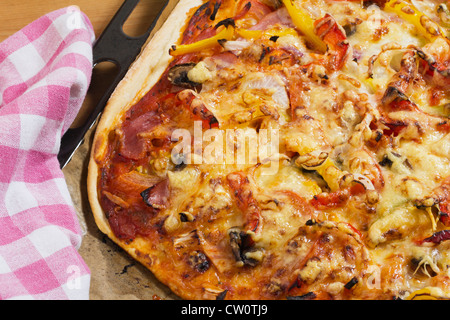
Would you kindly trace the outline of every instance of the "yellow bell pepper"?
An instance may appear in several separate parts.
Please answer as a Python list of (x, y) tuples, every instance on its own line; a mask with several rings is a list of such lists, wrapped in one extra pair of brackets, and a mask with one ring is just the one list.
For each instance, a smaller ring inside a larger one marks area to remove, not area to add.
[(315, 170), (324, 180), (332, 191), (337, 191), (340, 187), (339, 183), (341, 178), (345, 175), (345, 172), (341, 171), (336, 165), (333, 160), (328, 157), (319, 165), (314, 166), (310, 166), (303, 164), (299, 164), (304, 168), (308, 170)]
[(189, 53), (198, 52), (202, 50), (210, 48), (218, 44), (220, 40), (230, 40), (233, 38), (235, 30), (233, 26), (229, 25), (223, 29), (215, 35), (209, 38), (198, 41), (190, 44), (186, 44), (175, 46), (175, 45), (169, 50), (169, 54), (173, 56), (183, 55)]
[(269, 36), (267, 37), (275, 36), (282, 37), (280, 36), (293, 35), (298, 35), (296, 31), (294, 29), (290, 28), (285, 28), (287, 29), (270, 29), (266, 31), (260, 30), (237, 29), (236, 28), (236, 33), (240, 36), (244, 38), (249, 40), (253, 40), (258, 39), (264, 36)]
[(440, 26), (433, 21), (427, 16), (416, 8), (413, 4), (408, 1), (402, 0), (389, 0), (385, 5), (384, 11), (397, 14), (400, 18), (413, 24), (417, 29), (421, 35), (425, 37), (429, 41), (433, 41), (438, 37), (442, 37), (446, 36)]
[(408, 300), (448, 300), (448, 298), (439, 296), (438, 292), (434, 292), (432, 289), (434, 288), (430, 288), (426, 287), (427, 288), (420, 289), (413, 292), (405, 299)]
[(282, 1), (286, 8), (294, 24), (298, 30), (302, 32), (307, 38), (318, 50), (322, 52), (326, 52), (327, 46), (314, 31), (314, 21), (310, 15), (305, 11), (301, 8), (295, 5), (292, 0), (282, 0)]
[(336, 191), (340, 189), (339, 182), (341, 178), (345, 173), (339, 169), (337, 167), (333, 161), (329, 158), (327, 158), (323, 164), (319, 167), (316, 170), (317, 173), (322, 176), (322, 177), (332, 191)]
[(173, 56), (183, 55), (184, 54), (196, 52), (213, 47), (213, 46), (218, 44), (218, 41), (223, 40), (229, 40), (233, 39), (235, 35), (240, 36), (248, 40), (253, 40), (258, 39), (264, 36), (274, 36), (297, 35), (297, 32), (293, 29), (290, 28), (286, 29), (272, 29), (265, 31), (260, 30), (236, 29), (233, 26), (229, 25), (214, 36), (189, 44), (174, 46), (168, 52)]
[(240, 29), (236, 29), (236, 33), (240, 36), (244, 38), (249, 40), (254, 39), (258, 39), (263, 36), (263, 31), (261, 30), (256, 30)]

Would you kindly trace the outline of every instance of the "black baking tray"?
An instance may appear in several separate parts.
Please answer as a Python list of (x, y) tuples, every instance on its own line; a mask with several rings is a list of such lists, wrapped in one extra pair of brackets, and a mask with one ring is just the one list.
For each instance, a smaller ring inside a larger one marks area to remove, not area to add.
[(104, 109), (108, 100), (116, 87), (126, 74), (130, 66), (136, 59), (155, 26), (159, 18), (170, 0), (160, 0), (160, 6), (155, 10), (158, 10), (148, 29), (141, 35), (137, 37), (132, 37), (128, 35), (123, 31), (123, 27), (126, 21), (141, 0), (125, 0), (108, 25), (94, 44), (93, 49), (93, 68), (98, 64), (102, 62), (112, 62), (117, 66), (118, 72), (108, 88), (104, 92), (99, 101), (88, 115), (82, 125), (68, 129), (62, 137), (58, 160), (62, 169), (70, 160), (77, 148), (83, 143), (85, 135), (90, 128), (94, 125)]

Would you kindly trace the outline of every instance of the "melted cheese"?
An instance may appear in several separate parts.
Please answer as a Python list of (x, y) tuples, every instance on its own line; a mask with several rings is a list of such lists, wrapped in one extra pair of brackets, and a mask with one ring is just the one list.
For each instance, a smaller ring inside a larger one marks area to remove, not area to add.
[[(412, 25), (374, 5), (365, 8), (358, 2), (324, 1), (297, 1), (317, 20), (329, 12), (341, 26), (352, 24), (357, 28), (348, 38), (351, 57), (347, 57), (341, 70), (331, 70), (322, 62), (332, 58), (332, 51), (323, 56), (310, 48), (303, 34), (282, 36), (276, 41), (261, 37), (233, 52), (239, 59), (225, 62), (220, 54), (210, 57), (210, 50), (198, 53), (199, 63), (187, 74), (190, 80), (202, 84), (201, 90), (197, 93), (207, 110), (213, 114), (219, 124), (216, 132), (203, 130), (202, 134), (221, 133), (220, 140), (227, 142), (212, 161), (200, 161), (183, 169), (168, 171), (172, 198), (170, 207), (158, 213), (177, 255), (185, 257), (191, 253), (182, 250), (190, 246), (205, 253), (215, 267), (210, 279), (221, 279), (215, 283), (239, 297), (239, 290), (233, 291), (233, 286), (247, 285), (251, 297), (276, 297), (299, 281), (311, 291), (326, 291), (334, 297), (342, 297), (344, 284), (360, 280), (354, 292), (357, 297), (383, 297), (397, 295), (434, 283), (429, 279), (417, 279), (409, 264), (415, 259), (426, 261), (439, 276), (448, 277), (448, 249), (436, 249), (435, 256), (431, 257), (429, 250), (418, 246), (415, 240), (424, 238), (441, 226), (431, 210), (415, 205), (417, 201), (431, 195), (450, 174), (450, 134), (436, 129), (446, 119), (429, 104), (430, 86), (420, 74), (411, 82), (408, 94), (419, 110), (405, 111), (387, 110), (381, 100), (388, 85), (400, 67), (398, 58), (410, 45), (421, 47), (427, 43)], [(245, 128), (258, 137), (265, 128), (277, 130), (277, 149), (261, 157), (257, 149), (269, 146), (269, 141), (242, 142), (233, 134), (231, 138), (226, 132)], [(384, 286), (378, 291), (368, 291), (370, 272), (385, 265), (390, 280), (376, 283)], [(186, 211), (193, 218), (187, 223), (181, 223), (178, 213)], [(250, 162), (236, 163), (235, 154), (244, 149), (244, 158)], [(251, 248), (244, 248), (244, 237), (251, 237)], [(204, 143), (200, 151), (209, 154), (210, 144)], [(237, 172), (242, 180), (230, 181), (229, 176)], [(370, 62), (374, 55), (373, 74), (369, 77)], [(404, 126), (394, 134), (389, 126)], [(432, 14), (432, 10), (421, 1), (425, 12)], [(301, 159), (312, 161), (314, 165), (302, 165)], [(295, 59), (288, 51), (293, 47), (297, 50)], [(222, 51), (232, 50), (234, 43), (229, 43)], [(233, 152), (230, 157), (224, 157), (229, 146)], [(251, 283), (257, 283), (264, 288), (253, 288)], [(442, 282), (443, 293), (449, 290)]]

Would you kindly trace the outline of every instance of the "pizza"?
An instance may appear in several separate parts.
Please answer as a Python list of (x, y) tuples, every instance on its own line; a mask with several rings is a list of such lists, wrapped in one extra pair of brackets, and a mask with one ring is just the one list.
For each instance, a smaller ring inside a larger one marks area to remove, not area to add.
[(347, 0), (180, 0), (160, 29), (148, 42), (109, 100), (96, 129), (88, 171), (88, 192), (93, 214), (100, 230), (151, 271), (179, 297), (185, 299), (450, 299), (450, 42), (447, 36), (450, 23), (449, 3), (436, 0)]

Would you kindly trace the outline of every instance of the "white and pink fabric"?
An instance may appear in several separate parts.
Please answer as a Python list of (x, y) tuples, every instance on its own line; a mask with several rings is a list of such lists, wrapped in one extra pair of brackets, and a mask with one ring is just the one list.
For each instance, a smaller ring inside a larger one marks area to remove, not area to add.
[(90, 271), (78, 252), (82, 238), (79, 222), (62, 172), (57, 159), (61, 137), (73, 122), (83, 102), (90, 82), (92, 70), (92, 47), (95, 36), (88, 18), (76, 7), (68, 7), (50, 13), (33, 22), (0, 44), (0, 299), (89, 299)]

